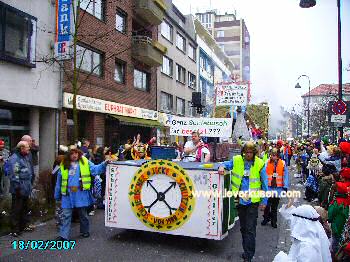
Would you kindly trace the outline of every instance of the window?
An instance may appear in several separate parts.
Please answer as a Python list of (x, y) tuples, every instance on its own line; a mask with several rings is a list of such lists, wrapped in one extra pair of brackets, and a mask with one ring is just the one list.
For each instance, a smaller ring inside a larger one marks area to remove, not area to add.
[(177, 114), (181, 115), (185, 115), (185, 100), (180, 98), (177, 98), (176, 110)]
[(189, 43), (188, 51), (188, 55), (192, 60), (196, 61), (196, 48), (194, 47), (190, 44)]
[(186, 81), (185, 76), (186, 72), (185, 68), (184, 68), (181, 66), (177, 64), (176, 65), (176, 80), (184, 84), (185, 84)]
[(188, 115), (190, 116), (194, 116), (195, 111), (194, 108), (193, 106), (192, 108), (192, 102), (190, 101), (188, 101)]
[(173, 108), (173, 96), (167, 93), (163, 92), (161, 92), (161, 97), (160, 102), (161, 102), (160, 106), (162, 111), (168, 112), (172, 112)]
[(225, 45), (223, 44), (219, 44), (219, 46), (224, 52), (225, 48)]
[(127, 14), (123, 11), (118, 9), (116, 12), (116, 30), (120, 32), (125, 34), (127, 31)]
[(105, 19), (104, 18), (104, 0), (81, 0), (80, 3), (80, 8), (84, 10), (97, 18), (101, 20)]
[(0, 59), (20, 64), (26, 65), (31, 67), (35, 67), (35, 57), (36, 39), (36, 35), (37, 19), (12, 7), (5, 5), (0, 2)]
[(100, 76), (102, 75), (102, 54), (96, 52), (84, 47), (77, 45), (77, 68), (83, 71), (94, 74)]
[(220, 30), (221, 31), (217, 31), (217, 37), (224, 37), (224, 31)]
[(177, 49), (178, 47), (181, 51), (185, 52), (186, 50), (186, 41), (185, 39), (181, 34), (177, 33), (176, 39), (176, 43)]
[(149, 73), (143, 71), (137, 70), (139, 69), (134, 69), (134, 87), (142, 90), (147, 91), (149, 90)]
[(168, 22), (164, 21), (163, 21), (161, 25), (161, 35), (171, 42), (173, 42), (173, 28)]
[(173, 74), (173, 60), (172, 60), (165, 56), (163, 56), (163, 62), (161, 70), (161, 72), (169, 76), (172, 76)]
[(114, 80), (119, 83), (124, 84), (125, 82), (125, 75), (126, 63), (122, 61), (118, 60), (115, 63), (115, 69)]
[(196, 89), (196, 75), (195, 75), (190, 72), (188, 72), (188, 86), (193, 89)]

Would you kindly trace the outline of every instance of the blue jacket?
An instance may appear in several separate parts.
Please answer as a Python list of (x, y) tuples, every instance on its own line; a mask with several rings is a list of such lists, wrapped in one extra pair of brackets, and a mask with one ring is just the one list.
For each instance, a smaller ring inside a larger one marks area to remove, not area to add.
[(34, 171), (31, 159), (30, 159), (29, 155), (23, 156), (17, 151), (8, 159), (10, 168), (9, 172), (10, 186), (10, 193), (15, 194), (17, 189), (19, 189), (21, 195), (27, 197), (31, 194), (32, 190), (32, 185), (34, 181)]
[[(62, 176), (60, 171), (58, 171), (57, 181), (55, 188), (55, 196), (54, 194), (56, 200), (60, 200), (62, 197), (62, 203), (61, 207), (64, 208), (85, 207), (90, 206), (93, 202), (93, 198), (91, 190), (80, 190), (80, 168), (78, 164), (76, 171), (74, 175), (68, 177), (68, 194), (61, 196), (61, 186)], [(92, 177), (97, 175), (104, 174), (106, 169), (106, 162), (102, 162), (102, 163), (98, 165), (94, 165), (90, 160), (89, 163), (90, 171)], [(79, 188), (77, 192), (71, 192), (69, 186), (75, 186)], [(93, 177), (91, 180), (91, 186), (93, 186)]]

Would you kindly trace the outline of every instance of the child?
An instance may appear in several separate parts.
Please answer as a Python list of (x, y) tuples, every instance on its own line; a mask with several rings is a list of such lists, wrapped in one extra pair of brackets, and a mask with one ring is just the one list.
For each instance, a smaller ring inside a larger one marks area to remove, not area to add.
[(319, 188), (318, 199), (321, 207), (328, 209), (329, 203), (329, 196), (333, 182), (334, 178), (334, 174), (338, 173), (334, 165), (324, 164), (322, 167), (322, 171), (321, 175), (319, 179)]
[(310, 170), (309, 175), (305, 184), (306, 187), (305, 192), (305, 198), (303, 198), (309, 202), (310, 202), (315, 199), (318, 195), (318, 180), (317, 182), (318, 174), (322, 167), (321, 163), (317, 156), (316, 152), (315, 152), (310, 159), (308, 164), (307, 169)]

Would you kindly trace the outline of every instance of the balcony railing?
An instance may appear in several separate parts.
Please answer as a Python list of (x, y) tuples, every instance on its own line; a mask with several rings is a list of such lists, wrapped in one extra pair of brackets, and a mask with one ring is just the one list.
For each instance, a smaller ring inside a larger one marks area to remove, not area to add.
[(146, 36), (134, 36), (133, 38), (132, 57), (137, 60), (147, 65), (152, 67), (154, 66), (158, 66), (162, 65), (163, 59), (163, 55), (167, 52), (167, 48), (162, 45), (157, 41), (153, 40), (150, 38)]
[(134, 9), (136, 14), (144, 24), (145, 25), (159, 25), (162, 23), (167, 7), (164, 1), (165, 0), (134, 0), (135, 4), (135, 9)]

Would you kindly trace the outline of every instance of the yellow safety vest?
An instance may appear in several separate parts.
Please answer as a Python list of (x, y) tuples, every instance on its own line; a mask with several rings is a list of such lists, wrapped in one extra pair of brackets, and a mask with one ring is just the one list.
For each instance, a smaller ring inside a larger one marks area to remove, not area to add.
[[(260, 158), (256, 157), (255, 156), (254, 165), (252, 165), (250, 169), (249, 184), (249, 190), (253, 193), (251, 198), (251, 202), (254, 203), (260, 202), (260, 197), (257, 196), (259, 195), (254, 196), (254, 192), (259, 192), (261, 189), (260, 170), (264, 167), (264, 163)], [(237, 193), (240, 189), (241, 184), (244, 173), (244, 161), (241, 155), (238, 155), (233, 157), (233, 161), (234, 165), (231, 174), (232, 191)]]
[[(86, 157), (82, 157), (82, 158), (79, 162), (80, 172), (83, 189), (84, 190), (90, 190), (91, 186), (91, 182), (90, 169), (89, 165), (88, 160)], [(69, 170), (64, 168), (63, 162), (62, 164), (61, 162), (60, 169), (62, 178), (61, 185), (61, 194), (66, 196), (67, 192), (68, 182)]]

